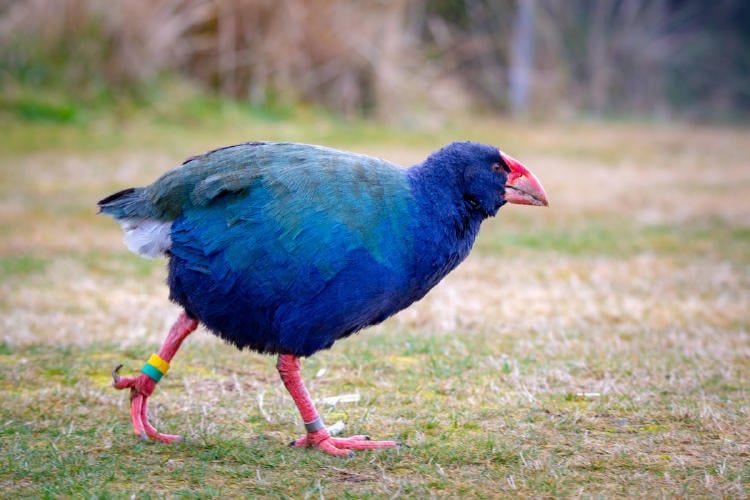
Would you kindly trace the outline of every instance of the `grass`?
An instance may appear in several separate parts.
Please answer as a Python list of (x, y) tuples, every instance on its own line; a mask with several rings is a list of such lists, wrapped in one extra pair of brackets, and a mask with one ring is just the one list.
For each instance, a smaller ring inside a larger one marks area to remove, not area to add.
[[(434, 133), (394, 132), (372, 125), (349, 124), (311, 116), (267, 121), (231, 109), (205, 126), (139, 116), (124, 123), (65, 124), (16, 122), (0, 144), (0, 355), (0, 492), (3, 497), (311, 497), (688, 496), (747, 498), (750, 490), (750, 259), (750, 136), (742, 130), (649, 125), (456, 123)], [(378, 327), (363, 332), (304, 362), (303, 372), (314, 398), (359, 393), (359, 402), (320, 406), (327, 422), (344, 421), (346, 432), (405, 441), (410, 448), (362, 453), (347, 461), (285, 446), (303, 427), (268, 357), (234, 350), (201, 329), (188, 340), (151, 401), (151, 415), (160, 430), (184, 434), (186, 441), (171, 446), (139, 441), (129, 427), (127, 394), (110, 389), (110, 369), (120, 361), (131, 374), (159, 344), (178, 310), (166, 300), (164, 261), (142, 260), (123, 249), (119, 229), (109, 220), (95, 215), (94, 201), (114, 190), (147, 182), (188, 155), (225, 143), (268, 137), (319, 142), (374, 154), (408, 165), (452, 137), (497, 142), (533, 169), (550, 193), (551, 209), (507, 207), (485, 225), (473, 255), (424, 300)]]

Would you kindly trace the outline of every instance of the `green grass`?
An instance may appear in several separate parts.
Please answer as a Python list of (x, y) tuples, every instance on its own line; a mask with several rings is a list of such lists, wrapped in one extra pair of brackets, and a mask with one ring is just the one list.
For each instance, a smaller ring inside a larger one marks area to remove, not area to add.
[[(347, 123), (303, 110), (290, 121), (284, 115), (231, 107), (217, 113), (198, 102), (192, 111), (165, 109), (118, 119), (77, 117), (71, 122), (15, 119), (9, 133), (0, 135), (0, 432), (0, 493), (7, 498), (316, 497), (676, 497), (747, 497), (750, 486), (750, 316), (750, 178), (745, 166), (750, 140), (743, 130), (592, 124), (449, 124), (437, 134), (406, 131), (365, 123)], [(226, 143), (261, 138), (304, 140), (368, 152), (408, 165), (453, 136), (499, 143), (535, 171), (550, 194), (551, 208), (507, 207), (485, 224), (473, 255), (421, 302), (379, 326), (352, 337), (303, 362), (303, 373), (314, 399), (358, 392), (360, 401), (320, 407), (326, 422), (345, 421), (346, 432), (404, 441), (409, 448), (359, 453), (346, 461), (285, 446), (303, 430), (296, 409), (280, 383), (271, 358), (233, 349), (201, 329), (189, 338), (150, 401), (150, 417), (161, 431), (184, 434), (185, 441), (171, 446), (140, 441), (130, 429), (127, 394), (110, 388), (111, 367), (124, 361), (123, 375), (135, 373), (159, 344), (179, 310), (168, 303), (163, 260), (143, 260), (125, 251), (119, 230), (108, 218), (95, 215), (95, 201), (114, 190), (147, 182), (188, 155)]]
[(48, 264), (47, 260), (30, 256), (22, 255), (23, 256), (0, 257), (0, 279), (9, 278), (18, 275), (25, 275), (43, 272)]
[(535, 251), (552, 250), (557, 253), (579, 256), (588, 255), (607, 255), (615, 257), (623, 257), (637, 253), (652, 252), (674, 254), (690, 257), (711, 253), (729, 258), (741, 259), (750, 245), (750, 229), (738, 227), (721, 220), (692, 220), (684, 224), (631, 224), (626, 221), (616, 225), (608, 224), (606, 219), (584, 223), (563, 225), (544, 228), (537, 227), (531, 228), (518, 227), (509, 229), (498, 224), (479, 239), (477, 249), (488, 254), (524, 249)]
[[(498, 349), (492, 334), (478, 332), (466, 337), (399, 332), (386, 329), (354, 340), (305, 363), (305, 375), (320, 396), (359, 391), (363, 399), (357, 406), (322, 407), (327, 421), (346, 420), (348, 431), (407, 441), (411, 448), (360, 454), (354, 459), (342, 460), (284, 446), (300, 429), (291, 401), (281, 390), (269, 360), (233, 350), (218, 343), (189, 345), (181, 352), (173, 373), (162, 382), (152, 405), (160, 428), (186, 433), (186, 441), (172, 446), (140, 442), (131, 432), (126, 414), (127, 395), (110, 389), (106, 375), (114, 362), (124, 360), (132, 371), (155, 345), (142, 345), (132, 352), (107, 343), (73, 347), (30, 346), (20, 350), (6, 347), (1, 357), (4, 397), (2, 436), (4, 449), (0, 463), (4, 493), (9, 496), (76, 496), (108, 491), (111, 496), (243, 496), (247, 495), (300, 496), (322, 489), (326, 496), (392, 495), (399, 491), (406, 496), (523, 494), (552, 496), (578, 493), (632, 496), (642, 494), (646, 483), (652, 495), (740, 494), (750, 478), (746, 458), (746, 419), (738, 404), (747, 398), (746, 389), (737, 385), (741, 360), (726, 360), (726, 366), (664, 355), (667, 349), (641, 355), (639, 360), (595, 361), (612, 357), (604, 345), (581, 360), (577, 346), (592, 339), (571, 335), (574, 350), (551, 357), (535, 355), (506, 338), (507, 349)], [(577, 385), (553, 383), (560, 372), (570, 372), (575, 380), (602, 380), (607, 370), (620, 391), (596, 396), (576, 396)], [(697, 383), (664, 388), (675, 367), (704, 374)], [(628, 381), (627, 369), (648, 382), (635, 388)], [(256, 400), (262, 392), (271, 423), (262, 416)], [(645, 331), (630, 342), (653, 345)], [(331, 376), (314, 377), (323, 366)], [(705, 416), (710, 409), (721, 421)], [(539, 335), (530, 342), (543, 342), (544, 333)]]
[(172, 82), (151, 91), (145, 90), (143, 99), (126, 94), (116, 98), (108, 94), (93, 100), (75, 99), (56, 88), (28, 89), (8, 87), (0, 99), (0, 118), (8, 124), (0, 138), (0, 150), (6, 155), (22, 155), (31, 151), (73, 151), (86, 153), (135, 148), (141, 150), (178, 151), (187, 156), (201, 151), (187, 152), (184, 147), (191, 144), (206, 148), (257, 139), (325, 143), (334, 143), (340, 146), (390, 142), (426, 146), (435, 140), (435, 135), (412, 129), (387, 127), (373, 122), (345, 119), (313, 107), (263, 106), (242, 103), (221, 97), (206, 95), (187, 85)]

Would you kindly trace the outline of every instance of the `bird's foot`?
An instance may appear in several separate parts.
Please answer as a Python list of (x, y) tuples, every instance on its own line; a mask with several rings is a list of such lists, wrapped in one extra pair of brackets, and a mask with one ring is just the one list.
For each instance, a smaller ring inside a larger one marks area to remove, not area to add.
[(329, 432), (325, 429), (321, 429), (317, 431), (310, 432), (304, 437), (290, 443), (290, 446), (297, 447), (317, 447), (327, 454), (337, 456), (354, 456), (353, 450), (362, 450), (386, 448), (401, 446), (402, 443), (394, 441), (374, 441), (370, 440), (369, 436), (362, 435), (358, 435), (347, 438), (335, 438), (330, 436)]
[(123, 365), (119, 364), (112, 370), (113, 383), (113, 387), (119, 390), (130, 388), (131, 392), (130, 397), (131, 404), (130, 413), (134, 432), (144, 440), (148, 438), (167, 443), (182, 440), (181, 436), (160, 433), (149, 423), (147, 415), (147, 399), (153, 392), (156, 386), (157, 382), (148, 376), (142, 373), (134, 377), (121, 377), (118, 372)]

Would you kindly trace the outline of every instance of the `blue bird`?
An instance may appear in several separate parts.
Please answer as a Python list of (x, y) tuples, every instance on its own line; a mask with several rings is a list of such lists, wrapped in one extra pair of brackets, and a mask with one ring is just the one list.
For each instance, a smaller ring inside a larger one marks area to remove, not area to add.
[(145, 257), (168, 256), (170, 298), (184, 309), (159, 351), (150, 357), (137, 377), (119, 377), (120, 364), (112, 372), (116, 389), (131, 388), (131, 417), (135, 433), (143, 437), (171, 443), (180, 436), (159, 433), (147, 420), (147, 401), (184, 339), (201, 323), (216, 335), (242, 349), (278, 355), (277, 368), (304, 421), (307, 434), (291, 444), (298, 447), (317, 447), (331, 455), (350, 455), (352, 450), (397, 446), (394, 441), (371, 441), (364, 436), (332, 438), (326, 429), (300, 377), (300, 358), (309, 356), (362, 329), (378, 323), (420, 299), (468, 255), (484, 219), (495, 215), (505, 203), (547, 206), (547, 195), (536, 177), (519, 162), (492, 146), (470, 142), (455, 142), (431, 154), (425, 161), (407, 169), (380, 159), (318, 146), (292, 143), (250, 142), (214, 150), (189, 159), (148, 186), (126, 189), (99, 201), (100, 212), (113, 217), (123, 228), (128, 249)]

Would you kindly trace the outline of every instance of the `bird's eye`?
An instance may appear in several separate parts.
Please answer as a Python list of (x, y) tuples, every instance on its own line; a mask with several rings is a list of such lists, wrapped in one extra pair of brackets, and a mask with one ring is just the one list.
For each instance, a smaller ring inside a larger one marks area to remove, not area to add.
[(498, 173), (502, 172), (509, 173), (510, 173), (510, 169), (506, 164), (498, 162), (497, 162), (492, 165), (492, 168), (493, 172)]

